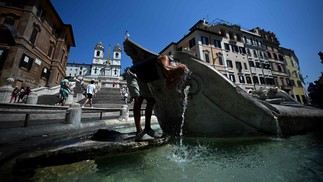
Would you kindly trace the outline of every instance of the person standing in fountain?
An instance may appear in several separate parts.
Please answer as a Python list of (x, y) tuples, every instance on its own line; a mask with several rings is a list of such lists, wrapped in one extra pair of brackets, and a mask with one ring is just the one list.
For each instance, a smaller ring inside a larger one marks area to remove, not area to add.
[(92, 101), (92, 99), (94, 95), (96, 90), (95, 89), (94, 80), (91, 80), (90, 84), (87, 86), (86, 90), (87, 98), (82, 107), (82, 108), (86, 106), (85, 105), (89, 102), (90, 103), (90, 107), (93, 108)]
[[(169, 63), (171, 58), (166, 55), (162, 55), (140, 62), (133, 51), (124, 44), (126, 53), (131, 56), (135, 64), (131, 67), (126, 69), (126, 74), (125, 74), (130, 95), (134, 100), (134, 117), (136, 130), (136, 134), (135, 141), (152, 140), (161, 137), (161, 135), (155, 132), (151, 127), (151, 119), (153, 107), (155, 103), (155, 100), (147, 84), (148, 83), (157, 80), (166, 78), (166, 83), (168, 86), (172, 85), (177, 82), (182, 74), (189, 69), (183, 64), (174, 65)], [(145, 113), (145, 127), (142, 131), (140, 120), (140, 112), (142, 103), (145, 98), (147, 102)]]

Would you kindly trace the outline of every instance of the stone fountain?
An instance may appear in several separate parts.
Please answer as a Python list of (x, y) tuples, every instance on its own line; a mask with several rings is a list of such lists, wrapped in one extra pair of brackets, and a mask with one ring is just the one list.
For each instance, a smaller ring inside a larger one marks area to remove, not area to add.
[[(281, 131), (284, 135), (295, 134), (321, 128), (323, 124), (323, 110), (318, 108), (302, 105), (296, 102), (287, 102), (278, 104), (274, 104), (254, 98), (232, 82), (226, 77), (206, 63), (196, 57), (184, 52), (176, 52), (173, 56), (175, 62), (179, 62), (184, 64), (192, 71), (186, 84), (190, 87), (188, 98), (188, 103), (185, 115), (184, 128), (181, 129), (182, 122), (183, 104), (184, 94), (178, 91), (177, 87), (172, 88), (166, 87), (165, 80), (157, 80), (148, 84), (151, 89), (156, 100), (155, 113), (158, 119), (159, 124), (164, 132), (173, 135), (179, 135), (182, 129), (186, 136), (219, 136), (223, 137), (234, 136), (247, 136), (265, 134), (276, 135), (277, 131)], [(127, 55), (131, 57), (135, 63), (158, 55), (142, 47), (129, 39), (124, 40), (124, 49)]]

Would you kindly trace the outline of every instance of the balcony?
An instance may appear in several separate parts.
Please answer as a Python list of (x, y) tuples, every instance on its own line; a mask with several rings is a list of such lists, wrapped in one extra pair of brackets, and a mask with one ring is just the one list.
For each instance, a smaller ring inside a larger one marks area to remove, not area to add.
[(283, 85), (282, 84), (281, 89), (287, 91), (291, 91), (292, 90), (292, 86), (288, 85)]

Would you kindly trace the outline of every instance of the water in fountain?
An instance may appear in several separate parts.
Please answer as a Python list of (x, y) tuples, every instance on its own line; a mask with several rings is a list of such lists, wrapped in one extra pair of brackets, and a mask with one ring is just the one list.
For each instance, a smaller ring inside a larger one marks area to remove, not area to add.
[(273, 140), (279, 140), (277, 141), (282, 140), (283, 140), (283, 137), (281, 129), (279, 124), (278, 117), (274, 117), (275, 122), (276, 126), (276, 136), (271, 138)]
[(266, 182), (275, 181), (322, 181), (323, 171), (323, 145), (322, 134), (318, 133), (288, 137), (286, 140), (278, 142), (267, 138), (247, 139), (238, 139), (194, 138), (185, 137), (183, 147), (173, 143), (159, 147), (133, 153), (108, 157), (66, 165), (46, 167), (37, 169), (31, 178), (35, 181), (157, 181), (155, 182), (164, 181), (262, 181)]

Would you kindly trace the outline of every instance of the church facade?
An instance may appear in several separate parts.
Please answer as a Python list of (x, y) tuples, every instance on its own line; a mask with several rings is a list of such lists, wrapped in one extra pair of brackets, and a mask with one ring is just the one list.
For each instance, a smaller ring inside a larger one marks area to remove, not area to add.
[(122, 51), (120, 45), (118, 44), (113, 48), (112, 53), (112, 57), (110, 57), (110, 46), (108, 50), (108, 54), (105, 58), (105, 50), (104, 46), (100, 40), (95, 46), (92, 60), (92, 64), (76, 63), (68, 63), (66, 69), (66, 76), (70, 76), (86, 81), (94, 80), (103, 87), (119, 87), (122, 79), (120, 75), (121, 75), (121, 61)]

